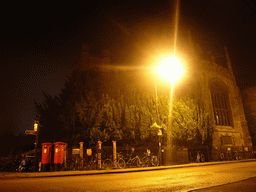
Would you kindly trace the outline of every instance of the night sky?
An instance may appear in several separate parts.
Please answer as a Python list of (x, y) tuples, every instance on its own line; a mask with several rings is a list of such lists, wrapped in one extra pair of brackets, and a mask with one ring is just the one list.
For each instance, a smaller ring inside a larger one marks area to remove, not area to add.
[[(0, 88), (0, 134), (7, 132), (15, 134), (23, 133), (28, 129), (33, 129), (34, 113), (34, 100), (41, 103), (43, 91), (53, 96), (58, 95), (66, 77), (71, 73), (73, 65), (79, 57), (80, 47), (82, 43), (88, 44), (93, 55), (100, 56), (104, 49), (110, 50), (112, 62), (119, 65), (146, 65), (147, 57), (168, 47), (167, 43), (172, 42), (174, 27), (174, 21), (175, 1), (156, 0), (128, 1), (115, 1), (88, 2), (88, 5), (76, 3), (70, 3), (54, 4), (45, 2), (33, 4), (5, 4), (1, 11), (1, 32), (0, 41), (1, 45)], [(202, 1), (198, 0), (180, 0), (180, 9), (178, 43), (178, 47), (187, 47), (188, 30), (190, 30), (193, 42), (200, 45), (206, 51), (216, 52), (227, 46), (239, 88), (243, 88), (256, 85), (255, 69), (256, 57), (256, 4), (249, 0), (229, 0), (225, 1), (217, 0)]]

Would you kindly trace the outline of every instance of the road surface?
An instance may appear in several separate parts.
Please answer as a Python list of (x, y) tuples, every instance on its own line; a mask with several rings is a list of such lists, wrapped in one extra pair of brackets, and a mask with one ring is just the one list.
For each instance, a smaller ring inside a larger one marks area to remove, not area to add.
[[(117, 173), (94, 175), (72, 176), (33, 178), (27, 178), (5, 179), (0, 180), (0, 192), (9, 191), (23, 191), (27, 192), (32, 191), (98, 191), (234, 191), (238, 192), (239, 190), (244, 191), (256, 191), (255, 187), (256, 167), (256, 161), (252, 162), (246, 162), (226, 164), (222, 164), (194, 167), (189, 167), (161, 170), (139, 172), (121, 173)], [(250, 184), (250, 188), (247, 189), (243, 186), (248, 186)]]

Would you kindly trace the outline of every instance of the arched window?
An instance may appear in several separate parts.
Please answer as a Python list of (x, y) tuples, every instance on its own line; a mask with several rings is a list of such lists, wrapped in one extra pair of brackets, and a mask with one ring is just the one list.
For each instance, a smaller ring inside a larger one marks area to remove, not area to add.
[(215, 124), (221, 126), (232, 126), (232, 118), (229, 101), (229, 97), (226, 86), (220, 82), (216, 80), (210, 83), (210, 87), (212, 102), (214, 116), (215, 120)]

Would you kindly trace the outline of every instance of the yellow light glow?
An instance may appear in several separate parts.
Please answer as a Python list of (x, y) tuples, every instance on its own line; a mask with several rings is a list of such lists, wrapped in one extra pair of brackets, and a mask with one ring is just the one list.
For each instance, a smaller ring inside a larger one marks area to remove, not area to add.
[(38, 129), (38, 122), (36, 120), (34, 123), (34, 131), (37, 131)]
[(177, 58), (173, 57), (168, 57), (164, 59), (160, 62), (160, 63), (156, 70), (162, 77), (169, 81), (173, 83), (178, 80), (181, 76), (183, 72), (183, 67), (181, 63)]

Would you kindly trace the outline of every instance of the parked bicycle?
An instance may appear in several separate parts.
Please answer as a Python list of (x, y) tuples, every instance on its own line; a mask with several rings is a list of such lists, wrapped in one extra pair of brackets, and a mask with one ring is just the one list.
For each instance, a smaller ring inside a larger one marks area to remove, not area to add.
[(83, 169), (88, 170), (94, 170), (98, 169), (98, 161), (97, 154), (94, 156), (88, 157), (85, 159)]
[(240, 152), (234, 151), (234, 160), (241, 160), (242, 158), (239, 153)]
[(127, 167), (142, 167), (143, 166), (143, 162), (142, 161), (138, 155), (132, 156), (134, 157), (130, 156), (128, 159), (127, 158), (125, 162)]
[(153, 166), (158, 166), (158, 160), (157, 156), (149, 154), (150, 153), (144, 153), (144, 155), (142, 159), (142, 162), (144, 167)]
[(197, 163), (201, 162), (205, 162), (205, 158), (204, 154), (200, 151), (198, 151), (196, 157), (196, 162), (199, 162)]
[(227, 150), (227, 152), (223, 155), (225, 156), (225, 160), (228, 161), (234, 160), (234, 158), (231, 150)]
[(218, 151), (217, 154), (218, 161), (224, 161), (225, 159), (224, 153), (222, 151)]
[(124, 156), (122, 154), (118, 153), (116, 153), (116, 156), (117, 158), (115, 163), (112, 156), (110, 156), (112, 157), (103, 161), (103, 165), (102, 168), (105, 169), (120, 168), (125, 168), (126, 164), (124, 158), (123, 160)]

